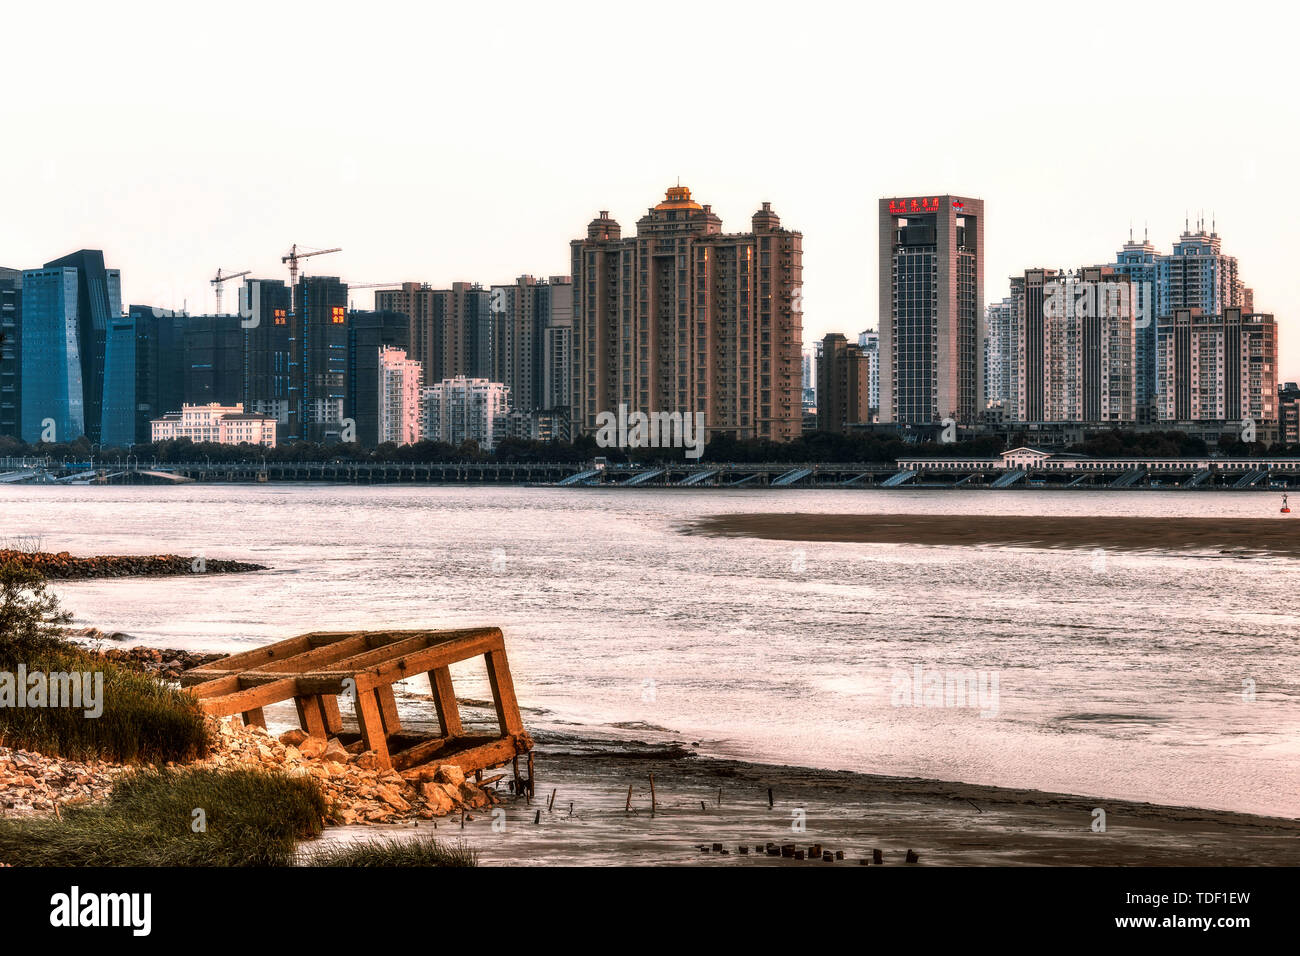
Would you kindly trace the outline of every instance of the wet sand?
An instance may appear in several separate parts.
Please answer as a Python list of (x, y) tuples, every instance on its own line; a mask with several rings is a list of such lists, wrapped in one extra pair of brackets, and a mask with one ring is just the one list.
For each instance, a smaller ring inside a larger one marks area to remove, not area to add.
[(989, 515), (845, 514), (772, 513), (711, 515), (697, 520), (684, 530), (690, 533), (726, 536), (745, 536), (776, 540), (916, 544), (925, 545), (1103, 549), (1122, 551), (1184, 551), (1300, 557), (1300, 522), (1267, 518), (1105, 517)]
[[(1300, 865), (1300, 821), (1002, 788), (690, 757), (684, 747), (570, 740), (541, 743), (537, 756), (537, 796), (531, 801), (504, 793), (499, 814), (477, 812), (470, 820), (439, 820), (437, 836), (475, 848), (483, 865), (644, 865), (855, 866), (880, 848), (885, 866), (904, 866), (908, 848), (919, 854), (919, 865), (1189, 866), (1252, 865)], [(753, 849), (769, 842), (844, 851), (845, 859), (835, 864), (770, 857)], [(414, 827), (350, 827), (327, 830), (324, 841), (429, 833), (430, 822)], [(1093, 831), (1096, 808), (1105, 810), (1106, 832)], [(649, 774), (655, 774), (656, 809), (652, 813)], [(728, 854), (711, 850), (719, 842)], [(804, 831), (792, 829), (802, 819)]]

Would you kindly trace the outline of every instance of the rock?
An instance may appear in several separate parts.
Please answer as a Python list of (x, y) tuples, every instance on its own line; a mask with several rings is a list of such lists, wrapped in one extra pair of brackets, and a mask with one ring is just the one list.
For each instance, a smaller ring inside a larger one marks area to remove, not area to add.
[(457, 788), (461, 802), (468, 807), (480, 808), (487, 805), (488, 799), (486, 793), (471, 782), (466, 780)]
[(331, 761), (341, 764), (347, 764), (351, 756), (341, 743), (337, 738), (331, 738), (320, 757), (324, 760)]
[(300, 729), (293, 729), (280, 735), (279, 741), (287, 747), (296, 747), (306, 740), (309, 736), (306, 732)]
[(401, 795), (395, 786), (388, 785), (384, 785), (377, 788), (379, 798), (385, 803), (397, 810), (404, 812), (410, 810), (410, 805)]
[(452, 811), (456, 806), (456, 802), (448, 791), (447, 786), (439, 783), (430, 782), (419, 784), (419, 790), (421, 797), (425, 800), (427, 809), (437, 816), (442, 816)]
[(434, 778), (436, 782), (452, 784), (458, 786), (465, 781), (465, 773), (459, 766), (451, 764), (437, 766)]
[(328, 745), (326, 739), (319, 737), (307, 736), (297, 745), (300, 752), (304, 758), (313, 759), (321, 756), (326, 750)]
[(377, 769), (379, 765), (377, 754), (375, 751), (371, 750), (362, 753), (356, 757), (355, 764), (358, 768), (369, 770)]

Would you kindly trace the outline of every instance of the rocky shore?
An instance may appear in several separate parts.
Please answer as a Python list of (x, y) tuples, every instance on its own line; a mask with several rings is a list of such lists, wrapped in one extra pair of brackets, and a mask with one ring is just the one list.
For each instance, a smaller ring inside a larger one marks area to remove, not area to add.
[(296, 728), (275, 737), (259, 726), (244, 726), (238, 717), (217, 721), (213, 717), (215, 734), (220, 742), (217, 752), (199, 764), (228, 769), (253, 766), (294, 775), (309, 775), (317, 781), (331, 806), (338, 824), (385, 824), (417, 819), (430, 820), (465, 810), (470, 821), (474, 819), (470, 811), (489, 807), (499, 799), (490, 785), (478, 785), (454, 765), (428, 765), (401, 772), (377, 768), (374, 751), (364, 751), (361, 742), (345, 747), (338, 738), (313, 737)]
[[(472, 811), (490, 807), (499, 800), (490, 783), (480, 786), (454, 765), (429, 765), (402, 772), (377, 769), (373, 752), (362, 752), (360, 743), (347, 748), (337, 738), (323, 739), (295, 730), (274, 737), (261, 727), (245, 727), (238, 717), (222, 720), (209, 717), (215, 750), (195, 766), (231, 769), (251, 767), (315, 779), (324, 793), (335, 822), (345, 825), (383, 824), (434, 819), (465, 811), (467, 820), (474, 820)], [(130, 768), (100, 761), (82, 762), (0, 746), (0, 815), (21, 816), (58, 813), (59, 807), (103, 799), (110, 791), (115, 778)]]
[[(227, 655), (216, 653), (202, 653), (173, 648), (153, 648), (138, 646), (127, 648), (92, 646), (85, 648), (86, 652), (95, 657), (134, 670), (153, 675), (166, 680), (178, 680), (183, 671), (219, 660)], [(106, 632), (94, 627), (64, 630), (65, 636), (82, 641), (98, 642), (130, 640), (132, 636), (117, 632)]]
[(266, 570), (266, 566), (238, 561), (174, 555), (109, 555), (78, 557), (66, 552), (53, 553), (3, 549), (0, 553), (0, 563), (12, 563), (37, 571), (47, 579), (63, 580), (117, 577), (237, 573)]
[(58, 813), (58, 807), (94, 801), (107, 795), (114, 779), (125, 768), (100, 761), (82, 762), (47, 756), (34, 752), (0, 746), (0, 815), (24, 815)]

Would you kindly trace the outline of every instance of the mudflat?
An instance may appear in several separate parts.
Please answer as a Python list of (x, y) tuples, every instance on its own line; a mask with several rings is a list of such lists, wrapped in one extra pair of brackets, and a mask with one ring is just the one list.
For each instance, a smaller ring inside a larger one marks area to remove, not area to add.
[(684, 529), (689, 533), (779, 540), (1043, 548), (1101, 548), (1126, 551), (1181, 551), (1300, 556), (1300, 518), (1242, 518), (984, 515), (747, 513), (705, 516)]

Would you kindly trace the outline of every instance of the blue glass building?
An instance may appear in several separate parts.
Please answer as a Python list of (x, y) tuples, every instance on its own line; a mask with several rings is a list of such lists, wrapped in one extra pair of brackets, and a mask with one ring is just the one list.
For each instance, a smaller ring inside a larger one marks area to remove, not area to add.
[(101, 250), (82, 250), (48, 263), (41, 269), (24, 271), (22, 283), (22, 386), (21, 437), (26, 441), (71, 441), (84, 435), (92, 442), (102, 443), (106, 347), (110, 322), (121, 313), (120, 272), (105, 268)]

